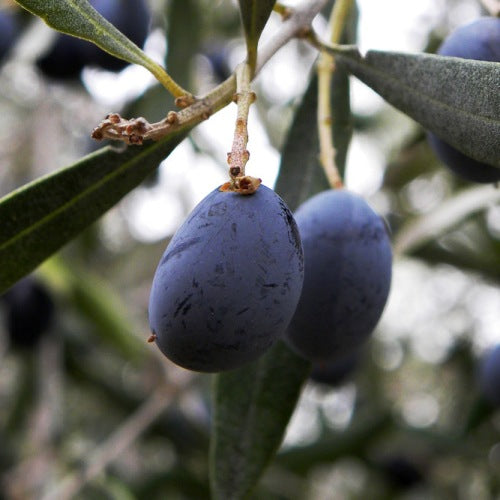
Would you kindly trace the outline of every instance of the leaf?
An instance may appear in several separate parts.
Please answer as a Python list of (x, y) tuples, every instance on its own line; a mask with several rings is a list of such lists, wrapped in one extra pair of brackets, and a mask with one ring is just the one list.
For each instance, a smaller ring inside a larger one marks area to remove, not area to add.
[(319, 157), (319, 143), (317, 122), (318, 79), (315, 71), (314, 71), (302, 100), (296, 111), (283, 148), (278, 178), (276, 182), (275, 190), (286, 202), (293, 212), (301, 203), (316, 193), (329, 188), (328, 181), (320, 164)]
[(121, 353), (124, 358), (130, 361), (137, 361), (143, 359), (146, 352), (146, 344), (134, 329), (134, 323), (125, 304), (120, 301), (110, 285), (101, 278), (87, 269), (83, 269), (74, 262), (69, 262), (61, 258), (55, 257), (45, 262), (40, 269), (45, 278), (64, 290), (65, 294), (86, 320), (92, 324), (97, 334), (114, 349)]
[(493, 166), (500, 167), (500, 63), (478, 61), (427, 54), (409, 54), (389, 52), (369, 51), (363, 58), (356, 49), (347, 50), (341, 49), (336, 55), (336, 60), (347, 67), (350, 72), (379, 94), (388, 102), (420, 123), (424, 128), (433, 132), (443, 140), (470, 157)]
[[(313, 195), (319, 192), (330, 188), (327, 178), (324, 172), (319, 159), (319, 143), (317, 117), (318, 97), (318, 76), (313, 69), (308, 86), (300, 104), (297, 108), (283, 148), (280, 167), (275, 189), (286, 202), (292, 210), (296, 209), (300, 204)], [(332, 140), (335, 151), (335, 162), (342, 178), (344, 176), (347, 154), (353, 130), (353, 120), (350, 107), (350, 86), (348, 73), (345, 67), (337, 65), (332, 75), (331, 86), (331, 98)], [(358, 18), (358, 9), (353, 5), (346, 25), (342, 40), (346, 43), (354, 43), (356, 38), (356, 30)]]
[(161, 82), (166, 86), (170, 79), (162, 67), (149, 58), (145, 53), (95, 10), (87, 0), (16, 0), (17, 3), (27, 10), (43, 19), (47, 25), (58, 31), (92, 42), (102, 49), (116, 57), (131, 63), (141, 65), (147, 69)]
[[(345, 177), (345, 173), (347, 154), (352, 136), (353, 130), (353, 119), (350, 104), (350, 85), (348, 72), (344, 66), (336, 65), (333, 72), (331, 87), (332, 135), (333, 145), (335, 149), (335, 163), (343, 179)], [(358, 9), (355, 1), (350, 9), (342, 37), (342, 43), (352, 44), (356, 43), (358, 19)]]
[[(202, 10), (198, 0), (173, 0), (168, 3), (167, 51), (166, 60), (166, 66), (169, 72), (183, 87), (187, 88), (191, 87), (191, 78), (193, 66), (193, 60), (199, 49), (202, 24)], [(189, 29), (185, 28), (189, 25)]]
[(85, 228), (97, 219), (135, 187), (158, 166), (183, 139), (184, 134), (179, 134), (140, 148), (132, 147), (121, 153), (107, 147), (85, 157), (73, 165), (30, 183), (0, 199), (0, 261), (2, 265), (0, 269), (0, 293), (5, 290), (76, 236)]
[(274, 456), (282, 440), (289, 420), (298, 399), (302, 386), (310, 371), (310, 363), (297, 356), (284, 343), (280, 342), (257, 361), (236, 370), (215, 375), (213, 390), (213, 404), (214, 408), (210, 454), (210, 467), (212, 496), (214, 500), (241, 499), (246, 497), (255, 485), (268, 464)]
[(270, 16), (276, 0), (239, 0), (240, 12), (245, 33), (248, 58), (248, 62), (253, 71), (255, 66), (257, 55), (257, 47), (260, 36)]

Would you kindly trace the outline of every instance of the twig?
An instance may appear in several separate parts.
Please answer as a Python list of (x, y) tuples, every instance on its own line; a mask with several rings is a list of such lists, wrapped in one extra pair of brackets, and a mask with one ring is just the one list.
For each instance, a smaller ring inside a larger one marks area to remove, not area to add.
[(306, 0), (297, 7), (293, 9), (289, 18), (285, 20), (282, 27), (259, 51), (255, 74), (254, 76), (258, 74), (263, 67), (289, 40), (298, 36), (302, 36), (304, 32), (309, 30), (313, 20), (327, 2), (327, 0)]
[[(331, 98), (331, 85), (333, 73), (335, 69), (335, 64), (334, 57), (329, 53), (322, 49), (317, 65), (318, 79), (318, 102), (317, 119), (320, 149), (320, 162), (328, 179), (330, 186), (335, 189), (344, 187), (335, 159), (336, 151), (333, 144), (332, 131)], [(352, 0), (337, 0), (334, 6), (330, 19), (330, 41), (337, 45), (340, 41), (345, 23), (353, 2)]]
[(86, 463), (82, 471), (68, 475), (54, 489), (43, 496), (41, 500), (69, 500), (76, 497), (77, 493), (90, 481), (97, 477), (105, 468), (125, 451), (159, 416), (186, 387), (194, 379), (190, 377), (181, 384), (167, 386), (156, 390), (112, 435), (87, 458)]
[[(126, 120), (116, 113), (109, 115), (92, 133), (92, 137), (97, 140), (109, 139), (120, 140), (129, 144), (141, 144), (145, 140), (158, 140), (170, 135), (187, 129), (210, 117), (214, 113), (221, 109), (231, 102), (234, 93), (236, 89), (236, 79), (234, 74), (203, 97), (196, 100), (193, 104), (178, 112), (171, 111), (164, 120), (157, 123), (150, 124), (143, 118)], [(276, 52), (291, 39), (310, 29), (311, 22), (324, 5), (327, 0), (306, 0), (296, 8), (273, 38), (259, 50), (258, 60), (253, 78)]]

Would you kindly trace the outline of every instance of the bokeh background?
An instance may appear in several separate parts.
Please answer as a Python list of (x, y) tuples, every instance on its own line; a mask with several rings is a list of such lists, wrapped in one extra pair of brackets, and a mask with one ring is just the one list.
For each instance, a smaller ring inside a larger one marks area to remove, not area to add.
[[(500, 191), (461, 180), (444, 168), (430, 151), (422, 128), (353, 78), (350, 92), (355, 127), (345, 175), (346, 187), (364, 196), (386, 219), (392, 231), (395, 253), (392, 289), (381, 323), (361, 354), (334, 384), (307, 383), (281, 450), (255, 493), (255, 498), (293, 500), (376, 498), (427, 499), (500, 499), (500, 413), (482, 399), (477, 374), (482, 356), (500, 340)], [(25, 284), (26, 305), (18, 316), (24, 330), (42, 330), (41, 338), (16, 341), (10, 321), (11, 300), (0, 300), (0, 499), (44, 498), (123, 499), (143, 498), (208, 499), (207, 456), (210, 422), (210, 376), (188, 373), (163, 358), (148, 339), (147, 305), (151, 279), (168, 240), (197, 202), (227, 178), (226, 152), (230, 151), (236, 107), (229, 106), (196, 128), (159, 168), (157, 173), (34, 273)], [(20, 30), (0, 64), (0, 195), (69, 164), (100, 146), (89, 139), (90, 131), (109, 111), (158, 121), (174, 105), (144, 69), (130, 66), (117, 73), (87, 66), (78, 77), (62, 82), (46, 76), (35, 62), (54, 42), (54, 33), (41, 22), (3, 0), (0, 15), (14, 14)], [(166, 63), (171, 75), (199, 95), (226, 77), (246, 55), (236, 2), (228, 0), (150, 0), (152, 23), (144, 49), (155, 59)], [(251, 110), (249, 125), (251, 159), (246, 171), (273, 187), (279, 170), (280, 151), (317, 54), (303, 42), (293, 40), (272, 59), (253, 84), (259, 100)], [(358, 41), (362, 50), (435, 51), (443, 37), (456, 27), (486, 13), (477, 0), (442, 0), (414, 2), (359, 0)], [(280, 26), (279, 16), (273, 15), (263, 34), (263, 41)], [(320, 35), (326, 32), (326, 17), (319, 17), (314, 26)]]

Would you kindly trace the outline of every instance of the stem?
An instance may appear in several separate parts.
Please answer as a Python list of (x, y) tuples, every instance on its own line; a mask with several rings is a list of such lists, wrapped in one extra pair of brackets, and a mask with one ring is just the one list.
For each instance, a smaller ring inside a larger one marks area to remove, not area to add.
[(273, 8), (273, 11), (279, 14), (282, 18), (284, 20), (288, 19), (292, 14), (293, 13), (293, 9), (285, 5), (280, 2), (276, 2)]
[(164, 68), (148, 58), (147, 57), (147, 61), (146, 67), (153, 75), (169, 92), (172, 95), (176, 98), (181, 98), (185, 102), (190, 104), (194, 102), (194, 96), (189, 92), (184, 89), (178, 84), (173, 80)]
[(237, 115), (234, 135), (231, 153), (228, 154), (228, 162), (230, 166), (229, 173), (232, 180), (245, 175), (245, 167), (249, 157), (249, 153), (246, 148), (248, 141), (248, 127), (247, 129), (249, 111), (251, 104), (256, 100), (256, 95), (250, 90), (251, 72), (250, 64), (242, 63), (236, 69), (236, 92), (234, 99), (237, 105)]
[(500, 17), (500, 5), (498, 1), (496, 0), (481, 0), (481, 2), (484, 8), (489, 12), (491, 16), (498, 17)]
[(310, 29), (310, 26), (313, 20), (327, 2), (327, 0), (306, 0), (300, 5), (293, 9), (289, 18), (283, 22), (283, 26), (259, 51), (257, 63), (254, 76), (255, 77), (266, 63), (272, 58), (277, 51), (285, 45), (289, 40), (298, 36), (306, 29)]
[(249, 178), (245, 174), (245, 168), (249, 158), (249, 151), (247, 150), (248, 136), (248, 117), (251, 104), (255, 101), (256, 97), (250, 86), (252, 70), (251, 66), (247, 63), (241, 63), (236, 69), (236, 93), (232, 99), (237, 103), (237, 114), (232, 149), (228, 156), (230, 182), (223, 186), (223, 190), (233, 191), (237, 191), (243, 194), (253, 194), (260, 184), (260, 179)]
[(82, 488), (104, 471), (106, 467), (128, 449), (133, 443), (161, 414), (186, 387), (193, 380), (189, 377), (182, 385), (162, 387), (158, 389), (105, 441), (91, 454), (87, 457), (86, 464), (81, 472), (70, 474), (65, 478), (51, 491), (44, 495), (42, 500), (68, 500), (75, 497)]
[[(334, 189), (342, 188), (343, 184), (335, 159), (336, 151), (333, 144), (332, 127), (331, 100), (331, 83), (335, 64), (334, 57), (329, 53), (323, 50), (320, 55), (317, 66), (318, 78), (318, 101), (317, 120), (320, 149), (320, 162), (324, 170), (330, 185)], [(353, 0), (337, 0), (332, 11), (330, 19), (330, 39), (333, 44), (339, 43), (347, 17), (352, 6)], [(316, 38), (309, 35), (309, 38), (317, 41)]]

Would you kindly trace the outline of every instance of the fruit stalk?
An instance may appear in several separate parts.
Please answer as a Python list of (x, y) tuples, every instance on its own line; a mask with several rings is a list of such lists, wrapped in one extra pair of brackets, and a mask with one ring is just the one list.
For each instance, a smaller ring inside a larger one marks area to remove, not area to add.
[(250, 85), (251, 79), (251, 66), (247, 63), (241, 63), (236, 69), (236, 92), (232, 98), (237, 105), (237, 115), (231, 152), (228, 155), (227, 159), (229, 166), (229, 170), (230, 182), (226, 184), (220, 189), (230, 191), (236, 191), (242, 194), (250, 194), (254, 193), (260, 184), (261, 180), (245, 175), (245, 168), (249, 158), (250, 154), (247, 149), (248, 137), (248, 118), (250, 106), (256, 99), (256, 95), (251, 89)]
[[(331, 91), (331, 84), (333, 72), (335, 68), (334, 56), (323, 50), (319, 57), (317, 65), (318, 79), (318, 98), (317, 121), (319, 137), (320, 151), (320, 162), (328, 179), (330, 185), (333, 189), (342, 188), (343, 185), (335, 159), (336, 153), (332, 138)], [(352, 0), (338, 0), (335, 4), (330, 19), (330, 41), (335, 44), (339, 43), (347, 17), (352, 6)]]

